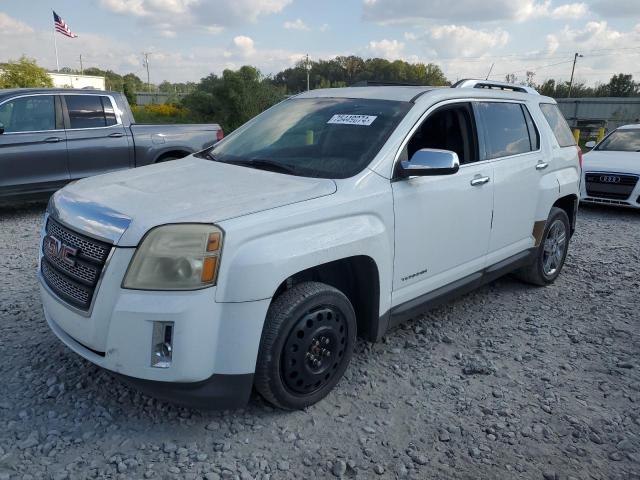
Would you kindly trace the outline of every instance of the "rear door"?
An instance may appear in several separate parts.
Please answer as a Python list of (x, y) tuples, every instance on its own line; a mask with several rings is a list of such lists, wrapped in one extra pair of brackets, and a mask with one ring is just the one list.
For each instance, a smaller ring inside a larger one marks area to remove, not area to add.
[(42, 95), (34, 94), (11, 98), (0, 104), (0, 122), (4, 129), (4, 133), (0, 134), (0, 197), (16, 195), (22, 193), (29, 194), (56, 190), (68, 182), (70, 178), (67, 165), (66, 135), (63, 126), (60, 99), (55, 95)]
[(66, 130), (69, 161), (69, 172), (72, 179), (76, 179), (131, 167), (131, 150), (128, 135), (114, 100), (109, 95), (87, 94), (66, 94), (62, 96)]
[(539, 133), (526, 106), (520, 103), (500, 101), (483, 101), (475, 104), (484, 138), (484, 159), (492, 161), (494, 180), (494, 195), (492, 228), (487, 262), (491, 265), (529, 248), (534, 245), (533, 230), (540, 186), (540, 178), (545, 167), (541, 150)]

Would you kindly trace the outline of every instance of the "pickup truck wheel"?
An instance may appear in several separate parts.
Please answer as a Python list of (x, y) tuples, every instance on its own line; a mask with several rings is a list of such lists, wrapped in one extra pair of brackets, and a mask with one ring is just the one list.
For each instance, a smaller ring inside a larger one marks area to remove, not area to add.
[(356, 335), (356, 318), (352, 305), (343, 293), (331, 286), (316, 282), (304, 282), (291, 288), (274, 300), (269, 309), (262, 336), (256, 368), (255, 381), (256, 390), (270, 403), (284, 409), (302, 409), (319, 401), (331, 391), (343, 375), (352, 356)]
[(544, 286), (553, 283), (560, 273), (564, 264), (568, 250), (570, 234), (570, 226), (569, 219), (565, 211), (557, 207), (553, 207), (546, 223), (541, 242), (536, 251), (535, 260), (531, 265), (520, 270), (515, 274), (522, 280), (535, 285)]

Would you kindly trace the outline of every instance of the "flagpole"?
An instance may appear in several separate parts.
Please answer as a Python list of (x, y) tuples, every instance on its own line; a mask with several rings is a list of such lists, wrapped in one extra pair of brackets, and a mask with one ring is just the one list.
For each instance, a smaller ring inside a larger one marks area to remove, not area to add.
[[(57, 72), (60, 72), (58, 55), (57, 42), (56, 35), (55, 20), (54, 22), (53, 31), (54, 45), (56, 58), (56, 62)], [(52, 9), (52, 13), (54, 13), (53, 11)]]

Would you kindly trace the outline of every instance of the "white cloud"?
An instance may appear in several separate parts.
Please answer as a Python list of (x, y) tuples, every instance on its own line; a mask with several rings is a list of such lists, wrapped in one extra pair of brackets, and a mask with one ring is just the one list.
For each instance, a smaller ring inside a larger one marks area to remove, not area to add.
[(396, 60), (401, 58), (405, 44), (396, 40), (383, 39), (379, 41), (369, 41), (368, 50), (373, 56), (384, 58), (388, 60)]
[(325, 32), (329, 30), (330, 29), (330, 25), (326, 23), (325, 23), (321, 25), (319, 29), (321, 32)]
[[(211, 47), (198, 46), (185, 51), (167, 50), (159, 51), (149, 43), (135, 44), (100, 35), (79, 31), (80, 39), (58, 38), (58, 48), (61, 67), (79, 68), (78, 55), (82, 54), (85, 68), (95, 67), (112, 70), (121, 74), (133, 73), (142, 78), (146, 76), (140, 52), (145, 51), (152, 52), (149, 58), (151, 83), (159, 83), (164, 80), (175, 81), (197, 81), (211, 73), (221, 74), (224, 69), (237, 69), (244, 65), (254, 65), (266, 74), (275, 73), (293, 65), (303, 57), (303, 53), (289, 50), (261, 48), (250, 37), (240, 35), (234, 38), (230, 44)], [(14, 60), (23, 55), (36, 59), (38, 64), (50, 70), (55, 70), (55, 59), (50, 30), (21, 29), (21, 34), (3, 36), (0, 45), (0, 59)], [(6, 25), (5, 15), (0, 15), (0, 25)]]
[(429, 47), (436, 51), (438, 56), (454, 56), (458, 57), (479, 56), (488, 53), (492, 48), (501, 47), (507, 44), (509, 40), (509, 34), (505, 31), (498, 28), (492, 31), (476, 30), (465, 26), (453, 25), (445, 25), (441, 26), (432, 27), (423, 38)]
[(551, 0), (486, 0), (481, 2), (477, 0), (459, 0), (455, 1), (445, 0), (364, 0), (363, 7), (363, 19), (383, 24), (392, 24), (397, 23), (417, 25), (439, 20), (479, 22), (488, 21), (506, 20), (523, 21), (535, 18), (545, 17), (560, 18), (577, 18), (585, 14), (588, 9), (585, 3), (559, 4), (554, 7)]
[(578, 52), (585, 56), (578, 59), (575, 72), (576, 81), (583, 82), (592, 85), (597, 82), (608, 82), (612, 75), (618, 73), (632, 73), (637, 79), (638, 71), (637, 65), (640, 58), (640, 50), (620, 50), (626, 46), (640, 45), (640, 24), (627, 31), (618, 30), (612, 27), (605, 21), (590, 21), (577, 28), (566, 26), (562, 30), (546, 35), (543, 51), (532, 51), (524, 56), (487, 57), (486, 62), (479, 59), (467, 62), (463, 57), (452, 60), (446, 60), (441, 63), (445, 72), (451, 80), (467, 77), (484, 77), (491, 64), (496, 63), (491, 77), (502, 81), (506, 73), (515, 73), (520, 79), (524, 79), (526, 70), (534, 71), (536, 82), (541, 83), (550, 77), (560, 81), (569, 81), (573, 59), (573, 52)]
[(170, 19), (174, 24), (187, 25), (197, 25), (207, 27), (211, 25), (228, 27), (255, 22), (260, 16), (278, 13), (293, 0), (236, 0), (232, 1), (224, 0), (100, 0), (100, 4), (103, 8), (119, 14), (130, 15), (140, 18), (144, 22), (155, 26), (159, 23), (165, 23)]
[(550, 15), (552, 18), (559, 19), (577, 19), (583, 17), (588, 14), (588, 9), (586, 3), (574, 3), (562, 5), (551, 10)]
[(249, 37), (243, 35), (234, 37), (233, 42), (234, 45), (237, 50), (243, 57), (247, 57), (255, 53), (254, 41)]
[(284, 29), (301, 30), (306, 31), (310, 30), (309, 26), (308, 26), (299, 18), (294, 21), (285, 21), (283, 25)]
[(11, 36), (18, 35), (29, 34), (33, 32), (32, 28), (26, 24), (13, 18), (6, 14), (0, 11), (0, 36)]

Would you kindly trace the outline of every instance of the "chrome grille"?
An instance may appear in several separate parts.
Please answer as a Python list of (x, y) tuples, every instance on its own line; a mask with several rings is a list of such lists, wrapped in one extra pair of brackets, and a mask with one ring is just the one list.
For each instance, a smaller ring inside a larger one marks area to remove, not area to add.
[(587, 172), (585, 175), (587, 196), (591, 197), (620, 200), (627, 200), (633, 191), (638, 181), (638, 177), (634, 175), (626, 175), (614, 173), (600, 172)]
[(47, 260), (43, 258), (42, 263), (42, 274), (49, 287), (60, 297), (64, 300), (78, 307), (88, 309), (92, 298), (92, 289), (83, 286), (70, 280), (66, 277), (55, 270)]
[(47, 223), (47, 234), (54, 236), (63, 242), (79, 250), (80, 256), (96, 262), (103, 263), (106, 259), (110, 250), (110, 245), (106, 243), (95, 240), (75, 232), (65, 227), (56, 221), (50, 218)]
[(65, 257), (50, 251), (47, 247), (42, 249), (41, 273), (44, 280), (54, 294), (73, 306), (86, 311), (90, 308), (101, 273), (111, 249), (109, 244), (88, 237), (66, 227), (50, 217), (45, 228), (46, 235), (53, 238), (61, 245), (73, 248), (73, 254)]

